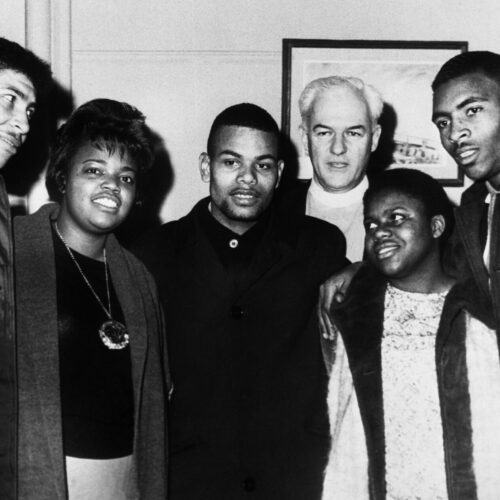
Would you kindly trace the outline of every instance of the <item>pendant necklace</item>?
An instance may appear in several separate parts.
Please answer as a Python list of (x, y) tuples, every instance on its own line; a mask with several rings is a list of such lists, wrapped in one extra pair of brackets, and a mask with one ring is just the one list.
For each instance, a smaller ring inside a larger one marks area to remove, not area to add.
[(113, 319), (111, 312), (111, 303), (108, 270), (105, 247), (103, 250), (105, 273), (105, 278), (108, 304), (108, 308), (106, 308), (87, 278), (69, 246), (58, 229), (57, 222), (54, 221), (54, 228), (58, 236), (66, 248), (71, 259), (75, 264), (84, 281), (103, 310), (108, 318), (99, 328), (99, 335), (102, 342), (108, 349), (115, 350), (125, 348), (129, 343), (129, 335), (125, 326), (120, 322)]

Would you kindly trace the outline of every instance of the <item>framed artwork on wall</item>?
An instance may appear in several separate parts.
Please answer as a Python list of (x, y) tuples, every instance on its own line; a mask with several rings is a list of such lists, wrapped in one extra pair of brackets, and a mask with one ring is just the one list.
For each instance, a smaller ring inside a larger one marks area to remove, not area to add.
[(373, 85), (381, 94), (384, 101), (384, 109), (380, 122), (382, 126), (382, 136), (377, 151), (373, 154), (372, 162), (377, 169), (396, 167), (416, 168), (430, 174), (446, 186), (463, 186), (463, 174), (441, 145), (438, 132), (431, 120), (432, 110), (432, 96), (431, 83), (443, 63), (452, 57), (469, 49), (466, 41), (386, 41), (283, 39), (282, 111), (282, 131), (298, 154), (298, 177), (306, 178), (312, 176), (312, 165), (302, 149), (300, 127), (301, 120), (298, 104), (300, 93), (309, 82), (317, 78), (334, 75), (360, 78), (366, 83)]

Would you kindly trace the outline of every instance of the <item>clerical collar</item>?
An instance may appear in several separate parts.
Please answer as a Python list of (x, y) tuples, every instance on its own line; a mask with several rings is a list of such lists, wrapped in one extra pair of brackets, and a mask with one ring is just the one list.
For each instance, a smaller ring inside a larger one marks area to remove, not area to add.
[(365, 175), (362, 180), (358, 185), (348, 192), (336, 193), (327, 192), (323, 188), (313, 177), (309, 190), (309, 194), (320, 203), (332, 207), (343, 207), (362, 202), (364, 194), (369, 186), (368, 180)]
[(485, 203), (489, 204), (491, 201), (492, 195), (498, 195), (500, 192), (500, 190), (495, 189), (490, 183), (489, 181), (486, 181), (486, 187), (488, 191), (488, 193), (485, 200)]

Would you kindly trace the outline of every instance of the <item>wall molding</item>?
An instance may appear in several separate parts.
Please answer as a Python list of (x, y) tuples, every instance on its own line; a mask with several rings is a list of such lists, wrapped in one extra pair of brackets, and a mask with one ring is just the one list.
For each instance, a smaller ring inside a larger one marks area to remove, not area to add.
[(218, 57), (245, 57), (268, 58), (272, 59), (281, 58), (283, 52), (279, 51), (232, 51), (210, 50), (188, 50), (184, 51), (174, 50), (74, 50), (73, 55), (81, 58), (92, 57), (115, 57), (119, 56), (130, 57), (130, 56), (139, 57), (143, 56), (148, 57), (184, 57), (188, 56), (193, 57), (201, 57), (205, 56)]
[(50, 63), (53, 74), (58, 83), (66, 89), (71, 91), (72, 76), (71, 69), (72, 65), (71, 42), (71, 0), (25, 0), (26, 47), (34, 52), (43, 59)]

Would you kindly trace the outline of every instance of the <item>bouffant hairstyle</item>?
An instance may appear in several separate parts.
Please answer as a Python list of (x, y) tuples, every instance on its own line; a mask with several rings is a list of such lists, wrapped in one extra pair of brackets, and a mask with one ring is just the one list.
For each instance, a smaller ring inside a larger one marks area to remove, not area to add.
[(146, 124), (144, 115), (134, 107), (126, 103), (107, 99), (96, 99), (79, 106), (58, 130), (56, 140), (50, 156), (46, 180), (46, 186), (51, 200), (61, 201), (68, 172), (71, 161), (78, 149), (89, 143), (95, 147), (111, 154), (118, 152), (123, 155), (127, 152), (138, 171), (137, 188), (139, 192), (141, 175), (151, 167), (153, 160), (153, 155), (150, 131)]

